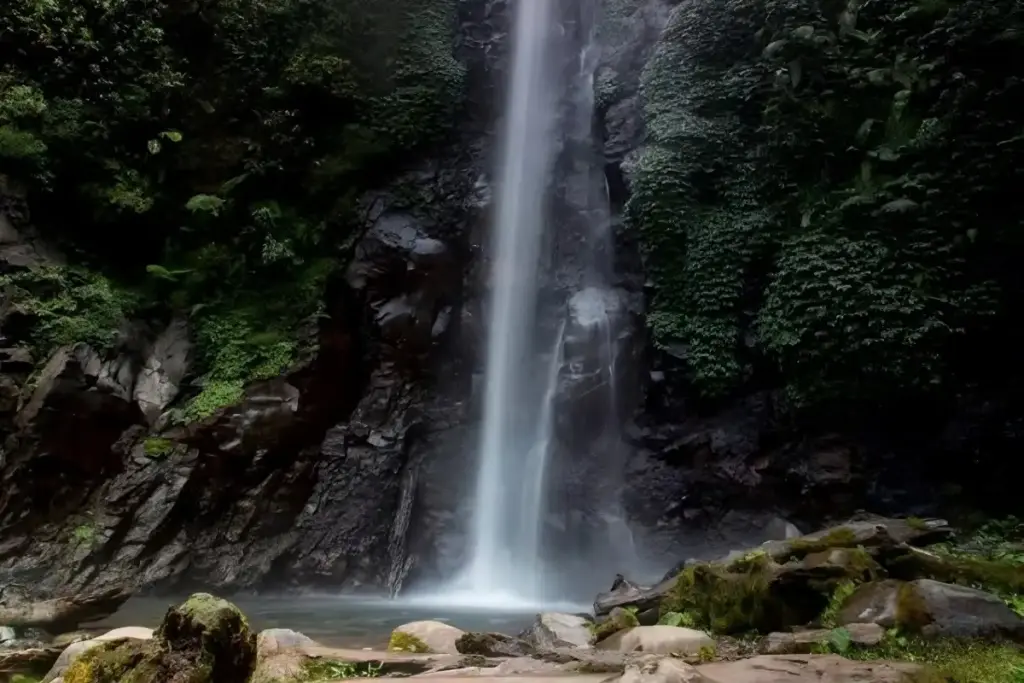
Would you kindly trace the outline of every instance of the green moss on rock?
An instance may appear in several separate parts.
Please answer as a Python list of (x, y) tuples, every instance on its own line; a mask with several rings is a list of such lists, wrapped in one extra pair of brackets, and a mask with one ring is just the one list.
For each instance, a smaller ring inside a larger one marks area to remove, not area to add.
[(110, 642), (89, 650), (72, 665), (64, 675), (65, 683), (217, 683), (248, 683), (256, 663), (256, 639), (240, 611), (231, 603), (207, 594), (195, 594), (182, 604), (169, 610), (153, 640), (130, 639)]
[(925, 578), (972, 587), (978, 587), (1002, 595), (1024, 594), (1024, 569), (1021, 564), (1012, 561), (967, 557), (958, 557), (910, 549), (886, 562), (892, 574), (898, 578), (909, 580)]
[(156, 636), (173, 650), (191, 650), (199, 653), (199, 659), (210, 666), (212, 674), (218, 682), (245, 681), (252, 669), (256, 659), (256, 638), (242, 612), (230, 602), (204, 593), (197, 593), (190, 597), (185, 603), (168, 611)]
[(639, 626), (640, 625), (635, 610), (623, 608), (614, 608), (604, 621), (592, 623), (590, 627), (594, 635), (595, 641), (600, 641), (622, 630)]
[(779, 621), (779, 612), (784, 606), (771, 594), (771, 583), (776, 574), (776, 566), (766, 554), (753, 556), (733, 565), (699, 564), (688, 567), (677, 577), (674, 587), (661, 606), (662, 613), (673, 612), (694, 614), (700, 625), (717, 633), (733, 633), (769, 627)]
[(430, 648), (421, 639), (413, 635), (398, 630), (394, 630), (389, 638), (388, 651), (416, 653), (430, 653)]
[[(156, 642), (130, 639), (126, 641), (114, 641), (100, 645), (87, 651), (70, 666), (63, 676), (65, 683), (160, 683), (165, 672), (162, 659), (164, 653)], [(190, 683), (209, 683), (201, 678), (190, 679)]]
[(899, 630), (908, 633), (918, 633), (934, 620), (925, 601), (912, 583), (903, 583), (897, 589), (895, 605), (895, 624)]
[(150, 458), (159, 459), (171, 454), (174, 450), (175, 446), (175, 442), (169, 439), (158, 437), (149, 437), (144, 441), (143, 448), (145, 454)]
[(812, 553), (822, 552), (830, 549), (855, 546), (858, 542), (857, 534), (852, 530), (845, 527), (838, 527), (819, 537), (811, 538), (807, 537), (799, 538), (788, 541), (788, 545), (790, 550), (789, 559), (801, 558)]

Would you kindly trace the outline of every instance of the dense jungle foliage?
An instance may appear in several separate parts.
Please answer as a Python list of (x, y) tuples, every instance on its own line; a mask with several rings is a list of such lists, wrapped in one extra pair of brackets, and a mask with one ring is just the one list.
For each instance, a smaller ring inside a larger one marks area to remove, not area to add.
[(187, 312), (195, 325), (205, 389), (191, 407), (194, 417), (238, 397), (244, 381), (280, 373), (297, 354), (295, 328), (317, 312), (323, 282), (352, 233), (359, 194), (388, 177), (414, 150), (437, 140), (451, 123), (461, 98), (462, 68), (452, 55), (456, 0), (202, 0), (175, 4), (158, 0), (8, 0), (0, 5), (0, 177), (5, 195), (24, 195), (31, 210), (31, 223), (69, 255), (74, 268), (62, 266), (4, 275), (4, 283), (38, 323), (24, 335), (41, 355), (60, 342), (87, 341), (101, 347), (111, 342), (121, 316)]
[(1015, 395), (1020, 378), (1021, 235), (1024, 218), (1017, 195), (1024, 179), (1024, 5), (1014, 0), (869, 0), (849, 3), (776, 0), (764, 3), (737, 0), (702, 4), (698, 13), (681, 4), (643, 78), (650, 143), (640, 159), (629, 214), (648, 242), (648, 262), (657, 287), (652, 323), (661, 344), (682, 346), (697, 386), (708, 396), (722, 396), (751, 383), (784, 384), (794, 405), (879, 404), (879, 400), (931, 399), (949, 403), (981, 389)]
[[(710, 398), (758, 385), (784, 386), (797, 407), (925, 398), (948, 402), (975, 393), (1015, 394), (1024, 370), (1016, 352), (1024, 337), (1015, 319), (1024, 291), (1019, 268), (1021, 212), (1014, 197), (1024, 175), (1023, 119), (1024, 8), (1013, 0), (900, 0), (731, 2), (679, 4), (642, 80), (649, 141), (637, 164), (628, 216), (643, 236), (656, 293), (650, 321), (661, 344), (683, 349), (697, 387)], [(444, 136), (462, 99), (463, 69), (452, 55), (456, 0), (205, 0), (180, 4), (151, 0), (12, 0), (0, 6), (0, 177), (5, 195), (26, 195), (33, 224), (76, 264), (2, 275), (2, 283), (37, 320), (23, 335), (41, 355), (60, 343), (83, 340), (104, 347), (121, 317), (190, 314), (199, 346), (203, 393), (190, 407), (194, 418), (238, 397), (245, 381), (280, 373), (299, 353), (296, 329), (317, 313), (322, 286), (353, 235), (361, 192), (386, 180), (409, 155)]]

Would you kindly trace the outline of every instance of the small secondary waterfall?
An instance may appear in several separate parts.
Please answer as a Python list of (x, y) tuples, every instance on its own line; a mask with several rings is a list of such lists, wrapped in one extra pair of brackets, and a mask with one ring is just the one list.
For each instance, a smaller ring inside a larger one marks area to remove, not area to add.
[(545, 232), (544, 200), (556, 151), (553, 127), (555, 108), (555, 75), (550, 63), (550, 30), (557, 27), (554, 11), (556, 0), (518, 0), (515, 4), (512, 68), (502, 136), (494, 240), (482, 434), (479, 447), (479, 466), (473, 515), (471, 561), (462, 583), (481, 600), (535, 599), (539, 596), (538, 541), (544, 494), (535, 487), (542, 484), (546, 453), (538, 452), (533, 430), (529, 430), (531, 406), (536, 407), (537, 387), (531, 386), (529, 366), (533, 358), (534, 314), (538, 292), (540, 248)]

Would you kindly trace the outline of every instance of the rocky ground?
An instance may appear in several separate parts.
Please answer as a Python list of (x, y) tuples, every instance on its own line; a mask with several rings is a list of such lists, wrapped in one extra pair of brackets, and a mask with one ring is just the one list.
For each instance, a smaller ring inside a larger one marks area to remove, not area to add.
[(1020, 615), (1024, 573), (1019, 563), (953, 554), (945, 544), (953, 530), (942, 520), (865, 518), (818, 532), (733, 553), (717, 562), (685, 562), (656, 586), (639, 586), (620, 576), (595, 602), (593, 614), (540, 613), (532, 626), (518, 635), (467, 632), (437, 620), (408, 623), (394, 630), (386, 651), (330, 649), (295, 631), (274, 628), (256, 634), (234, 604), (207, 594), (196, 594), (168, 612), (156, 631), (141, 627), (118, 628), (99, 637), (72, 629), (114, 611), (126, 595), (98, 594), (27, 603), (5, 591), (0, 612), (0, 678), (21, 683), (291, 683), (373, 677), (528, 681), (566, 678), (633, 683), (1017, 683), (1024, 681), (1024, 620)]

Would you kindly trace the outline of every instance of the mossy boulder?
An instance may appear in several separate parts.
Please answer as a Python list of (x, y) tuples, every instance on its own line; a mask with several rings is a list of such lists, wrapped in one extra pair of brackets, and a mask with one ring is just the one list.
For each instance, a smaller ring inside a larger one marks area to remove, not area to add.
[(838, 624), (863, 623), (874, 623), (886, 628), (898, 628), (901, 632), (920, 635), (928, 638), (1007, 639), (1024, 643), (1024, 620), (1016, 614), (998, 597), (977, 589), (925, 579), (908, 582), (888, 580), (864, 584), (846, 599), (837, 616)]
[(169, 610), (153, 640), (135, 640), (113, 641), (91, 649), (74, 662), (64, 674), (64, 683), (246, 683), (252, 674), (256, 661), (256, 639), (242, 613), (231, 603), (207, 594), (195, 594), (182, 604)]
[(620, 631), (640, 626), (636, 611), (618, 607), (613, 609), (607, 617), (593, 626), (593, 631), (595, 643), (601, 641)]
[(432, 620), (426, 620), (407, 623), (395, 628), (390, 637), (388, 647), (388, 651), (416, 653), (459, 654), (455, 644), (465, 632), (449, 624)]
[[(724, 563), (701, 563), (689, 566), (680, 573), (660, 606), (663, 614), (673, 612), (693, 615), (698, 625), (717, 633), (778, 630), (809, 623), (821, 615), (835, 591), (843, 584), (857, 584), (885, 577), (887, 573), (864, 547), (846, 547), (856, 536), (849, 534), (833, 534), (801, 548), (799, 560), (792, 551), (779, 556), (780, 562), (766, 548), (751, 551)], [(836, 542), (840, 547), (827, 547), (827, 542)]]

